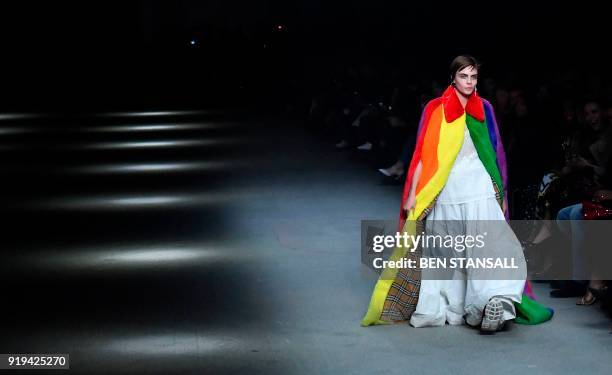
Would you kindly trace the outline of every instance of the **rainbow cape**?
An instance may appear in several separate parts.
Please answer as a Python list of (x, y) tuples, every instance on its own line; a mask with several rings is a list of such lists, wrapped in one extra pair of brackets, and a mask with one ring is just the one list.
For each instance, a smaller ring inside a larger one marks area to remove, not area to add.
[[(423, 221), (434, 205), (447, 180), (463, 141), (465, 123), (479, 157), (491, 178), (499, 205), (507, 207), (507, 173), (505, 153), (492, 105), (474, 92), (469, 98), (465, 107), (462, 106), (453, 87), (449, 86), (441, 97), (431, 100), (424, 109), (418, 127), (417, 140), (405, 182), (400, 209), (399, 231), (407, 231), (409, 235), (415, 235), (423, 225)], [(361, 322), (362, 327), (377, 324), (387, 324), (409, 320), (417, 305), (420, 286), (420, 270), (405, 268), (385, 268), (379, 278), (372, 294), (368, 310)], [(517, 315), (515, 322), (522, 324), (539, 324), (552, 318), (554, 311), (535, 301), (530, 282), (526, 281), (521, 303), (515, 303)], [(408, 216), (402, 208), (407, 198), (418, 161), (422, 159), (422, 169), (416, 189), (416, 205)], [(415, 259), (419, 257), (419, 252), (406, 247), (396, 247), (388, 260), (397, 260), (402, 258)], [(507, 209), (504, 216), (509, 220), (509, 214)]]

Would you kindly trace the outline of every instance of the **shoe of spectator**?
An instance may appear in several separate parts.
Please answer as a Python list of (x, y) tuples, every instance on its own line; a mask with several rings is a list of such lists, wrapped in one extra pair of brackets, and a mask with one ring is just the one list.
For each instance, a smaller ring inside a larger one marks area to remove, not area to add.
[(384, 175), (388, 177), (394, 176), (393, 175), (390, 171), (390, 169), (385, 169), (381, 168), (377, 170), (379, 171)]
[(349, 145), (348, 141), (347, 141), (343, 139), (334, 146), (339, 149), (347, 148)]
[(604, 285), (597, 287), (590, 287), (592, 286), (587, 287), (587, 293), (579, 299), (576, 303), (576, 305), (580, 305), (589, 306), (602, 299), (608, 291), (608, 286), (604, 284)]
[(397, 174), (395, 169), (391, 168), (383, 169), (382, 168), (377, 170), (382, 174), (383, 174), (382, 181), (381, 181), (383, 185), (396, 185), (401, 184), (403, 183), (404, 173), (405, 172), (401, 171), (400, 174)]
[(369, 142), (367, 142), (357, 147), (358, 150), (365, 151), (370, 151), (372, 148), (372, 144)]
[(398, 168), (394, 165), (388, 168), (382, 168), (378, 169), (382, 174), (388, 177), (400, 178), (404, 175), (404, 171), (402, 168)]
[(598, 301), (598, 297), (595, 295), (591, 293), (587, 293), (579, 299), (576, 303), (576, 305), (587, 306), (593, 305), (594, 303)]

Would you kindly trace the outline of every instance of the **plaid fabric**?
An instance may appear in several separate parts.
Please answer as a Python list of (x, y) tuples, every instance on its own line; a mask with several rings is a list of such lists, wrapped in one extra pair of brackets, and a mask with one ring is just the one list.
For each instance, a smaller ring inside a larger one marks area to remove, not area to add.
[[(400, 268), (392, 284), (386, 297), (380, 319), (385, 321), (396, 322), (409, 320), (415, 310), (417, 305), (421, 282), (421, 272), (420, 268)], [(422, 251), (420, 246), (413, 252), (408, 252), (406, 259), (414, 259), (418, 264)], [(416, 226), (417, 232), (422, 232), (424, 227), (424, 221), (417, 221)]]

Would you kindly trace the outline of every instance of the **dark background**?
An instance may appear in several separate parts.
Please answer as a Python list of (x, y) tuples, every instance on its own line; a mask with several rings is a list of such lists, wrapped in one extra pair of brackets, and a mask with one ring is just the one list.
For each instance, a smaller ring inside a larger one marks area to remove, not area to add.
[(513, 81), (555, 80), (560, 72), (571, 68), (583, 80), (606, 77), (605, 41), (609, 35), (606, 12), (599, 5), (583, 2), (567, 5), (533, 2), (449, 2), (365, 1), (279, 0), (257, 1), (167, 1), (114, 1), (58, 2), (24, 1), (0, 5), (1, 95), (0, 109), (11, 110), (45, 108), (75, 111), (86, 108), (168, 106), (220, 106), (244, 104), (272, 108), (292, 95), (304, 95), (329, 72), (355, 63), (388, 64), (399, 66), (411, 75), (444, 80), (448, 62), (458, 53), (472, 53), (484, 62), (482, 75), (505, 75)]

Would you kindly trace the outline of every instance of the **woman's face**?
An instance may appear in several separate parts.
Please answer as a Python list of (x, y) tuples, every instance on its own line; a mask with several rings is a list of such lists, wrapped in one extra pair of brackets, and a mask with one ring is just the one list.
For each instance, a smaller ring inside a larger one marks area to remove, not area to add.
[(471, 95), (474, 91), (477, 83), (478, 73), (477, 69), (474, 68), (474, 66), (469, 66), (460, 70), (456, 73), (454, 78), (455, 88), (461, 93), (466, 96)]
[(518, 97), (515, 106), (515, 110), (517, 117), (523, 117), (527, 115), (528, 111), (525, 101), (522, 97)]
[(590, 102), (586, 104), (584, 109), (585, 113), (585, 122), (595, 131), (599, 131), (602, 127), (601, 114), (601, 110), (598, 104), (593, 102)]

